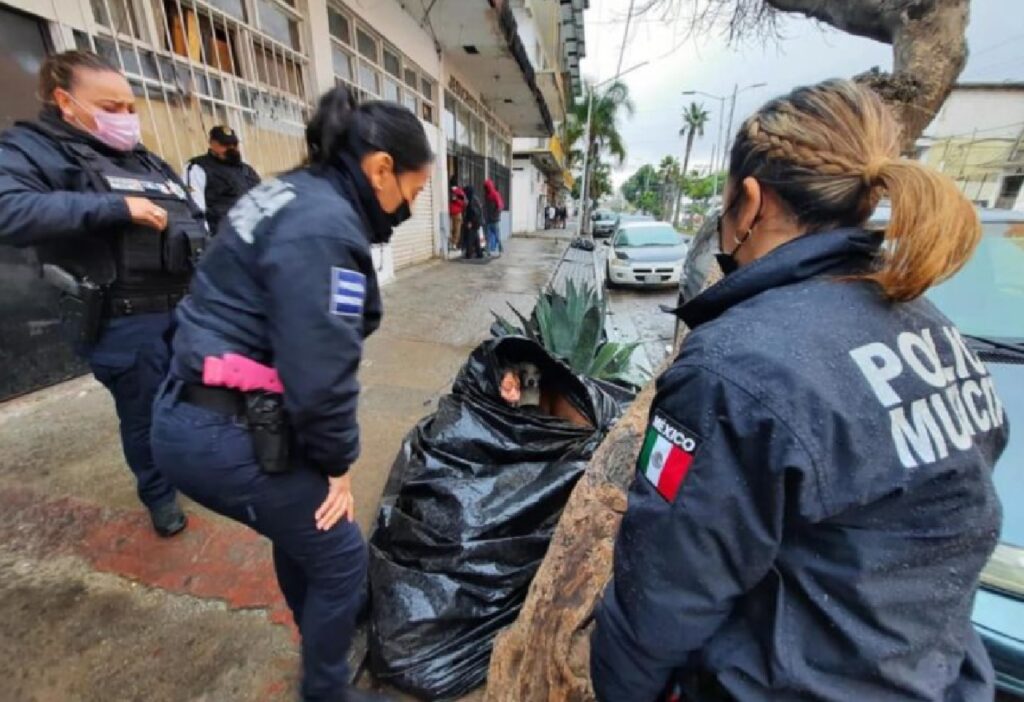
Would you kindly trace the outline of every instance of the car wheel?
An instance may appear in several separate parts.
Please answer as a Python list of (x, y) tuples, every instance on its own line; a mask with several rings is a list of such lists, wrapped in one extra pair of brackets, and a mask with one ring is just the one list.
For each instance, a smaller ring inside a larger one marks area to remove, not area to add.
[(612, 290), (620, 287), (614, 282), (612, 278), (609, 264), (606, 264), (606, 270), (605, 285), (607, 289)]

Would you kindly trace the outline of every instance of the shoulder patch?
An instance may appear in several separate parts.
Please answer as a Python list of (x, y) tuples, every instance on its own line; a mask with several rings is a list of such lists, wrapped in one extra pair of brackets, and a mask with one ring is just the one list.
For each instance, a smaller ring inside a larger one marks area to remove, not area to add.
[(638, 469), (666, 501), (673, 502), (676, 497), (700, 444), (700, 439), (696, 433), (681, 427), (656, 410), (648, 428), (638, 463)]
[(360, 272), (340, 267), (331, 267), (331, 286), (330, 313), (334, 315), (356, 317), (362, 316), (366, 294), (366, 276)]

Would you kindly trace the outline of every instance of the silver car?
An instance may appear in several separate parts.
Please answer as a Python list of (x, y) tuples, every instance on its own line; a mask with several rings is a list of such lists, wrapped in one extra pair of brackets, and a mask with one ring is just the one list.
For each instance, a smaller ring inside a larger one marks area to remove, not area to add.
[(629, 285), (636, 286), (671, 286), (678, 285), (684, 259), (688, 251), (687, 241), (670, 223), (654, 221), (622, 222), (609, 243), (607, 254), (607, 273), (606, 280), (609, 287)]

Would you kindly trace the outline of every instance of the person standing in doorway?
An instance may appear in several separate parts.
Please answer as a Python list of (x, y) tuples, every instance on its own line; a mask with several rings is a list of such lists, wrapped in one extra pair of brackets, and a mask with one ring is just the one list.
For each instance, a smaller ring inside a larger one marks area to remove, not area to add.
[(463, 215), (466, 208), (467, 200), (465, 191), (459, 187), (454, 176), (450, 180), (449, 188), (450, 192), (449, 211), (451, 222), (451, 229), (449, 245), (450, 249), (455, 250), (460, 248), (462, 239), (462, 233)]
[(194, 200), (204, 212), (211, 236), (215, 235), (223, 217), (241, 196), (260, 182), (260, 177), (254, 169), (242, 160), (239, 148), (239, 137), (229, 126), (217, 125), (209, 131), (209, 151), (205, 154), (191, 159), (186, 170), (186, 178)]
[(475, 194), (475, 189), (470, 185), (466, 185), (464, 189), (466, 200), (466, 207), (463, 214), (462, 229), (462, 247), (464, 257), (478, 259), (483, 257), (480, 239), (480, 230), (483, 222), (481, 205)]
[(492, 255), (500, 253), (502, 249), (500, 237), (500, 217), (505, 205), (502, 196), (491, 179), (485, 179), (484, 184), (485, 193), (484, 212), (485, 229), (487, 237), (488, 253)]

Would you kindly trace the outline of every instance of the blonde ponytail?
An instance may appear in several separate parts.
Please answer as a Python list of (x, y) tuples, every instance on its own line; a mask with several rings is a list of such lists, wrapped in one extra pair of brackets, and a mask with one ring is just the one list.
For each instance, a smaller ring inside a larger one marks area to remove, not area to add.
[(898, 158), (901, 131), (891, 111), (872, 89), (847, 80), (833, 80), (802, 88), (768, 103), (743, 123), (731, 151), (730, 178), (735, 184), (750, 176), (773, 189), (789, 208), (808, 235), (840, 227), (863, 226), (882, 197), (890, 198), (892, 213), (876, 268), (856, 278), (875, 282), (891, 300), (912, 300), (957, 272), (969, 258), (980, 239), (980, 224), (974, 208), (949, 178), (920, 163)]
[(904, 301), (917, 298), (934, 285), (942, 282), (957, 272), (971, 256), (981, 237), (980, 222), (975, 208), (948, 177), (918, 162), (902, 159), (886, 162), (877, 172), (877, 183), (891, 201), (891, 219), (885, 230), (885, 240), (878, 268), (862, 278), (876, 282), (890, 299)]

